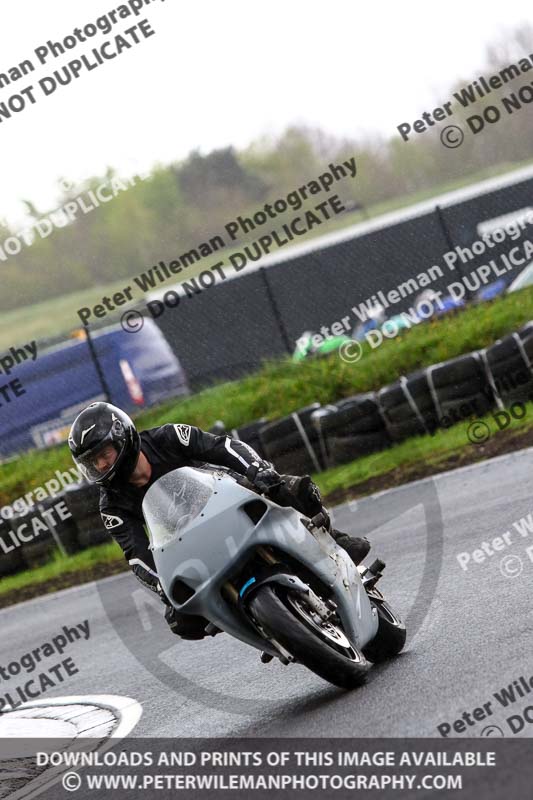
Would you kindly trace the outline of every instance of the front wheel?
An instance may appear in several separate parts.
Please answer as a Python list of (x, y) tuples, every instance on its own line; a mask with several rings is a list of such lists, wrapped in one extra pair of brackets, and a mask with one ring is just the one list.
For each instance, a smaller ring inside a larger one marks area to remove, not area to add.
[(342, 688), (354, 688), (362, 683), (370, 666), (364, 655), (352, 645), (340, 627), (333, 622), (323, 620), (307, 602), (305, 594), (298, 592), (286, 592), (278, 587), (278, 595), (271, 586), (265, 586), (260, 588), (250, 601), (249, 606), (254, 619), (266, 637), (274, 639), (300, 663), (327, 681)]

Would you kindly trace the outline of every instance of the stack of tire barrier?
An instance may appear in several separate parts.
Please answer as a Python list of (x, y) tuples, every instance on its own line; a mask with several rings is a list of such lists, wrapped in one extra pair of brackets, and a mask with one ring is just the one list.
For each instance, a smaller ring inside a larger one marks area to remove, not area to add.
[(266, 458), (271, 461), (280, 473), (293, 474), (306, 474), (319, 471), (325, 466), (320, 456), (319, 433), (312, 420), (312, 414), (321, 407), (319, 403), (315, 403), (287, 416), (267, 424), (259, 430), (259, 437), (263, 452)]
[(411, 436), (427, 434), (434, 430), (437, 424), (437, 413), (426, 370), (420, 370), (405, 376), (401, 376), (398, 381), (381, 389), (377, 394), (377, 401), (383, 417), (387, 431), (392, 441), (400, 441)]
[[(51, 509), (55, 523), (53, 528), (56, 538), (60, 540), (63, 547), (68, 555), (78, 552), (81, 548), (78, 536), (78, 525), (77, 521), (73, 516), (62, 519), (58, 509), (58, 504), (61, 500), (61, 511), (69, 513), (64, 492), (60, 496), (48, 498), (37, 505), (41, 513)], [(64, 512), (63, 516), (67, 515)]]
[(526, 402), (533, 399), (533, 322), (529, 322), (517, 332), (511, 334), (499, 340), (485, 350), (481, 354), (487, 366), (489, 380), (497, 402), (500, 407), (508, 407), (517, 402)]
[(78, 542), (83, 549), (98, 544), (110, 541), (110, 535), (103, 525), (99, 510), (99, 486), (82, 483), (67, 488), (62, 495), (70, 512), (76, 521), (78, 533)]
[(323, 441), (324, 459), (327, 466), (345, 463), (354, 460), (360, 456), (386, 448), (391, 442), (375, 393), (366, 393), (347, 398), (334, 405), (324, 407), (319, 415), (314, 416), (318, 421)]
[(17, 539), (10, 536), (11, 530), (10, 521), (0, 517), (0, 578), (4, 576), (18, 572), (24, 568), (24, 562), (22, 556), (21, 548), (17, 546)]
[(267, 423), (265, 418), (261, 418), (231, 431), (231, 436), (234, 438), (244, 442), (254, 449), (261, 458), (268, 458), (263, 448), (263, 445), (260, 438), (260, 433)]
[(442, 427), (449, 427), (459, 421), (472, 416), (481, 416), (494, 407), (495, 400), (485, 365), (480, 353), (474, 352), (428, 367), (426, 371), (430, 390), (432, 395), (437, 416), (437, 424)]
[[(50, 560), (57, 545), (49, 529), (39, 513), (36, 505), (26, 514), (17, 514), (10, 519), (11, 527), (18, 540), (23, 542), (20, 547), (22, 558), (25, 566), (32, 569), (45, 564)], [(27, 537), (30, 541), (24, 541)]]
[[(68, 510), (62, 495), (47, 498), (32, 507), (27, 513), (14, 515), (10, 520), (11, 527), (17, 539), (23, 542), (20, 548), (25, 565), (31, 568), (47, 563), (55, 550), (62, 549), (68, 555), (75, 553), (80, 549), (77, 521), (72, 517), (63, 518)], [(61, 514), (57, 508), (61, 502)]]

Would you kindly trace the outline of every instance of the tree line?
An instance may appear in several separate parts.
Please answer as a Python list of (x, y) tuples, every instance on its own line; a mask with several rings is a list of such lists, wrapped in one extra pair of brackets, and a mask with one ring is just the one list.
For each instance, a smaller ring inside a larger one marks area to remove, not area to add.
[[(1, 264), (4, 291), (0, 295), (0, 310), (11, 309), (135, 275), (157, 261), (167, 259), (217, 234), (231, 217), (251, 213), (259, 206), (293, 190), (326, 169), (328, 163), (356, 156), (357, 176), (353, 181), (341, 181), (336, 190), (349, 208), (358, 205), (366, 207), (443, 185), (498, 165), (512, 164), (533, 158), (533, 141), (529, 135), (528, 109), (501, 120), (476, 136), (467, 136), (461, 149), (449, 150), (439, 140), (440, 126), (403, 143), (399, 135), (341, 138), (316, 128), (292, 126), (277, 138), (263, 137), (241, 150), (229, 146), (205, 154), (195, 151), (179, 162), (155, 167), (148, 178), (95, 209), (42, 239), (38, 235), (33, 244)], [(522, 26), (513, 36), (488, 48), (481, 71), (451, 86), (449, 95), (481, 74), (490, 74), (527, 54), (533, 29)], [(91, 177), (83, 184), (63, 190), (58, 207), (112, 179), (113, 169), (104, 175)], [(37, 208), (29, 201), (25, 201), (29, 227), (48, 215), (50, 210)], [(455, 110), (454, 123), (494, 101), (490, 96), (479, 101), (472, 109)], [(18, 231), (0, 225), (0, 245)]]

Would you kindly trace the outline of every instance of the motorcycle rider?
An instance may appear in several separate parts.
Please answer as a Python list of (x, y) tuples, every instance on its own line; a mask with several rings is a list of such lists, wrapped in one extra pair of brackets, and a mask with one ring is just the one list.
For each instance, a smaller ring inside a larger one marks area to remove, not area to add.
[(345, 549), (356, 564), (361, 562), (371, 548), (368, 540), (349, 536), (332, 528), (327, 511), (323, 508), (319, 490), (309, 476), (281, 476), (247, 444), (224, 435), (214, 435), (188, 424), (169, 424), (139, 432), (128, 415), (117, 407), (105, 402), (97, 402), (90, 405), (78, 415), (71, 427), (68, 443), (74, 461), (87, 481), (100, 486), (100, 512), (104, 526), (123, 549), (126, 558), (138, 580), (161, 597), (167, 606), (165, 617), (173, 632), (187, 639), (202, 639), (207, 621), (202, 618), (178, 613), (167, 599), (160, 585), (144, 524), (142, 502), (149, 487), (163, 475), (179, 467), (196, 466), (207, 463), (224, 467), (247, 477), (254, 486), (279, 505), (293, 507), (310, 519), (323, 512), (326, 526), (338, 545)]

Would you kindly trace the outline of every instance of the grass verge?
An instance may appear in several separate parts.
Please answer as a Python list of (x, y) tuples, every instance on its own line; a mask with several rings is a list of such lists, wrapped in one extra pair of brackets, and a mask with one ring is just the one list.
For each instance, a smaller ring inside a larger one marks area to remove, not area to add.
[(122, 552), (115, 542), (110, 542), (92, 547), (70, 556), (65, 557), (57, 550), (51, 560), (42, 566), (20, 572), (10, 576), (3, 577), (0, 581), (0, 608), (38, 596), (129, 569)]

